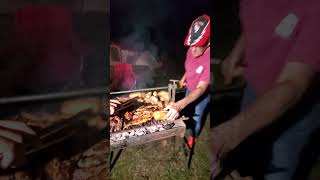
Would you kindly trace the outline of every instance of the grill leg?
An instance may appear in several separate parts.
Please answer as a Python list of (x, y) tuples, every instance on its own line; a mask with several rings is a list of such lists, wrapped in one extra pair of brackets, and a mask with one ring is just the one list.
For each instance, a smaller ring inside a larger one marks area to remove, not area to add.
[(119, 158), (123, 150), (124, 149), (120, 149), (117, 153), (116, 156), (112, 162), (113, 152), (111, 152), (111, 153), (110, 159), (111, 157), (110, 161), (111, 163), (110, 168), (110, 172), (114, 166)]
[[(191, 168), (192, 158), (194, 154), (195, 144), (195, 143), (193, 144), (191, 148), (189, 148), (187, 144), (188, 142), (186, 137), (184, 137), (184, 143), (185, 141), (184, 147), (185, 151), (185, 155), (188, 156), (188, 166), (189, 170)], [(189, 151), (189, 152), (186, 151), (190, 150)]]
[(111, 151), (110, 156), (110, 169), (111, 171), (111, 167), (113, 156), (114, 151)]
[(194, 143), (191, 148), (190, 150), (188, 163), (188, 167), (190, 170), (191, 166), (192, 158), (194, 154), (195, 143)]

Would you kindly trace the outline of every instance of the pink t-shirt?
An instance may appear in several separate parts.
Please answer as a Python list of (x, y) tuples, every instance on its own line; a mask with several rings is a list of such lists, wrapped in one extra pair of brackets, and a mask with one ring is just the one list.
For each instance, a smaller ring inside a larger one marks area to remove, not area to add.
[(245, 71), (245, 75), (248, 82), (255, 90), (257, 94), (261, 94), (271, 88), (287, 62), (299, 62), (310, 65), (316, 71), (320, 71), (320, 24), (318, 19), (320, 16), (320, 1), (316, 0), (303, 1), (287, 0), (241, 0), (240, 9), (240, 13), (245, 40), (246, 47), (245, 54), (245, 59), (248, 66)]
[(207, 49), (202, 56), (195, 58), (193, 57), (191, 53), (191, 49), (189, 48), (187, 52), (185, 64), (186, 78), (187, 88), (189, 91), (193, 91), (197, 86), (200, 81), (202, 81), (206, 82), (210, 84), (210, 48)]

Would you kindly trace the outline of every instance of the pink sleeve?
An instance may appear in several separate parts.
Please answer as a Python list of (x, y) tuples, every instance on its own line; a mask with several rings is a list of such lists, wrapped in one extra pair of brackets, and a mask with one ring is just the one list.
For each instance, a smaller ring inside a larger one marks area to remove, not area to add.
[(290, 51), (287, 58), (287, 62), (300, 62), (309, 65), (316, 71), (320, 71), (320, 33), (319, 35), (320, 29), (320, 24), (318, 18), (319, 16), (320, 18), (320, 9), (317, 7), (309, 11), (306, 15), (301, 21), (297, 28), (299, 28)]
[(206, 54), (205, 57), (207, 59), (204, 65), (204, 70), (200, 78), (200, 81), (202, 81), (206, 82), (210, 84), (210, 52)]

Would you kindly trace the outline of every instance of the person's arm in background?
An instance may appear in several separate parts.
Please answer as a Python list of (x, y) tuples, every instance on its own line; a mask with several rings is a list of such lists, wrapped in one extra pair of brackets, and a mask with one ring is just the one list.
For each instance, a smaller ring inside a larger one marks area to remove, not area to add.
[(223, 60), (222, 65), (222, 72), (224, 77), (224, 81), (226, 85), (228, 85), (232, 83), (233, 78), (241, 76), (243, 72), (243, 67), (240, 66), (241, 61), (244, 54), (245, 46), (245, 40), (243, 35), (240, 35), (239, 39), (237, 40), (235, 45), (234, 47), (228, 56)]
[[(298, 103), (313, 80), (315, 75), (320, 69), (320, 61), (319, 48), (320, 36), (316, 33), (320, 31), (320, 26), (317, 22), (316, 14), (320, 16), (319, 7), (314, 5), (314, 9), (311, 8), (308, 15), (304, 20), (303, 26), (300, 30), (290, 50), (286, 59), (286, 63), (274, 84), (272, 88), (259, 97), (246, 109), (230, 120), (212, 129), (212, 134), (211, 149), (214, 155), (213, 159), (218, 163), (229, 151), (233, 149), (249, 136), (277, 120), (287, 111)], [(218, 171), (214, 172), (217, 176)]]
[(222, 157), (227, 152), (234, 148), (249, 136), (264, 127), (270, 124), (276, 120), (285, 112), (295, 105), (299, 101), (313, 79), (315, 73), (310, 66), (295, 62), (291, 62), (286, 65), (279, 78), (275, 83), (274, 87), (261, 96), (245, 110), (230, 120), (218, 126), (213, 129), (213, 145), (212, 149), (218, 158)]

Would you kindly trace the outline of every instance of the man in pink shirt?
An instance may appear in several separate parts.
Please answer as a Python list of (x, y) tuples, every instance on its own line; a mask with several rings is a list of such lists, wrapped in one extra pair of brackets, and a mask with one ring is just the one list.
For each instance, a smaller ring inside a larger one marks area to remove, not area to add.
[(167, 115), (167, 120), (172, 120), (176, 119), (179, 115), (180, 111), (188, 106), (192, 111), (193, 115), (192, 116), (195, 124), (191, 130), (191, 135), (188, 139), (188, 144), (189, 148), (193, 147), (196, 139), (199, 135), (205, 116), (206, 118), (205, 110), (210, 100), (209, 90), (210, 78), (210, 17), (207, 15), (203, 15), (194, 20), (189, 30), (189, 32), (185, 40), (184, 45), (189, 46), (186, 57), (185, 66), (185, 73), (180, 81), (180, 86), (182, 87), (186, 86), (187, 90), (185, 98), (177, 102), (172, 104), (167, 108), (169, 111)]
[[(289, 180), (293, 178), (299, 163), (300, 156), (312, 133), (320, 127), (320, 102), (318, 90), (315, 85), (320, 67), (320, 38), (319, 34), (320, 26), (318, 19), (320, 12), (320, 2), (316, 0), (311, 0), (307, 2), (284, 0), (240, 0), (240, 15), (242, 22), (242, 34), (233, 50), (224, 62), (223, 69), (226, 83), (231, 83), (233, 78), (243, 74), (248, 84), (244, 94), (243, 110), (237, 116), (213, 129), (212, 138), (213, 163), (212, 178), (215, 178), (222, 168), (220, 163), (227, 154), (250, 136), (254, 134), (260, 136), (260, 143), (265, 144), (270, 143), (272, 151), (268, 169), (265, 171), (264, 178), (268, 180)], [(247, 67), (239, 66), (243, 56)], [(252, 146), (253, 150), (258, 146)]]

